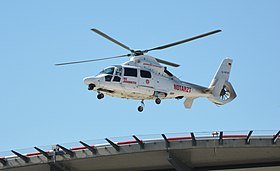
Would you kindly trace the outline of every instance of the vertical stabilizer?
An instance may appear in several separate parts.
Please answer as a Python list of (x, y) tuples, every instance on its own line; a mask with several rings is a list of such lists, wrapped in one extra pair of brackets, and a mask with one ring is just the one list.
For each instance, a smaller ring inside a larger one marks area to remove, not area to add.
[(222, 61), (222, 62), (216, 73), (209, 86), (209, 89), (212, 89), (212, 94), (213, 92), (214, 96), (219, 95), (226, 81), (228, 81), (231, 69), (232, 63), (232, 59), (227, 58)]

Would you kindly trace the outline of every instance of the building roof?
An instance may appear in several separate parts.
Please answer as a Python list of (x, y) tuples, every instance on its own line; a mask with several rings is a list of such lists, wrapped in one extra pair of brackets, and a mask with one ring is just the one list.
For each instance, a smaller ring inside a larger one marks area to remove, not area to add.
[(280, 166), (280, 143), (278, 139), (280, 131), (267, 135), (257, 135), (252, 130), (244, 134), (236, 134), (223, 132), (203, 133), (189, 133), (173, 135), (165, 134), (149, 136), (133, 136), (128, 138), (124, 141), (117, 141), (106, 138), (104, 143), (100, 144), (94, 144), (84, 141), (80, 141), (80, 146), (70, 148), (65, 145), (54, 145), (52, 149), (47, 150), (36, 147), (33, 152), (25, 154), (20, 153), (15, 150), (13, 156), (8, 156), (0, 157), (0, 170), (19, 171), (32, 171), (43, 170), (41, 171), (58, 170), (73, 171), (77, 170), (82, 171), (109, 170), (180, 170), (217, 170), (241, 168), (255, 168), (262, 167), (279, 170)]

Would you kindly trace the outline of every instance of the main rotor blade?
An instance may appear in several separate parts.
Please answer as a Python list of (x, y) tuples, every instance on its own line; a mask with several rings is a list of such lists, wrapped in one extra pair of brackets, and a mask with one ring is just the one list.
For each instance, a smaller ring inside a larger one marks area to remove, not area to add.
[(135, 52), (127, 46), (123, 44), (109, 36), (102, 32), (94, 28), (92, 29), (91, 30), (107, 39), (113, 42), (126, 49), (132, 52)]
[(171, 66), (175, 67), (179, 67), (180, 65), (167, 61), (157, 58), (154, 58), (158, 61), (157, 62)]
[(203, 34), (196, 36), (186, 39), (172, 43), (165, 45), (161, 46), (146, 50), (143, 52), (147, 52), (155, 50), (159, 50), (167, 48), (178, 45), (184, 43), (197, 39), (207, 36), (212, 35), (210, 34), (214, 34), (222, 31), (220, 30), (216, 30)]
[(125, 54), (127, 55), (123, 55), (111, 57), (102, 58), (89, 60), (75, 61), (72, 62), (60, 63), (54, 65), (59, 66), (64, 65), (75, 64), (84, 63), (88, 62), (92, 62), (104, 60), (112, 59), (116, 58), (127, 57), (131, 56), (131, 54)]

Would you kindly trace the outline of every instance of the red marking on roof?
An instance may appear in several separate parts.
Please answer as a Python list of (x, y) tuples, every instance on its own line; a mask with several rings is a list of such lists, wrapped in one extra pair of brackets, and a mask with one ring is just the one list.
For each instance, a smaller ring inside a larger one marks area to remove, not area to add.
[(25, 155), (27, 156), (33, 156), (43, 154), (40, 152), (32, 152), (34, 153), (29, 153)]
[(86, 149), (86, 147), (84, 146), (80, 146), (82, 147), (78, 147), (70, 148), (70, 150), (79, 150)]
[[(137, 143), (137, 141), (135, 140), (130, 140), (128, 141), (119, 142), (116, 144), (121, 145), (129, 144), (133, 143)], [(143, 141), (141, 140), (140, 140), (141, 142)]]
[(183, 136), (185, 137), (181, 137), (167, 138), (167, 139), (171, 141), (180, 140), (188, 139), (192, 139), (192, 137), (190, 136)]
[[(82, 150), (87, 148), (84, 146), (80, 146), (82, 147), (78, 147), (70, 148), (70, 150)], [(95, 146), (91, 146), (89, 147), (95, 148)]]

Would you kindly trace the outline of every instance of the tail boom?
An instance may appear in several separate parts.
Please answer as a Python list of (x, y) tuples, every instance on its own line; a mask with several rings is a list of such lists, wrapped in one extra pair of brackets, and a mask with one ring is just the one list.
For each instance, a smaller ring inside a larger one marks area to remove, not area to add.
[(199, 97), (205, 97), (215, 104), (220, 105), (222, 105), (231, 102), (237, 96), (232, 85), (231, 84), (228, 80), (230, 75), (232, 63), (232, 59), (227, 58), (222, 61), (222, 62), (210, 84), (208, 88), (184, 82), (184, 84), (189, 85), (187, 86), (192, 87), (192, 93), (187, 96), (184, 96), (186, 99), (184, 103), (185, 108), (191, 108), (192, 105), (194, 100), (195, 99)]

